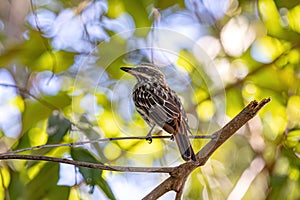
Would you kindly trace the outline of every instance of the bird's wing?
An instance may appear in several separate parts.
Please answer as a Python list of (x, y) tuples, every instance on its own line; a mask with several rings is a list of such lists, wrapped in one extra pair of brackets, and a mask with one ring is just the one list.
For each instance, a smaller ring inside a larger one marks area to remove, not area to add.
[(134, 100), (137, 107), (140, 113), (142, 112), (150, 118), (150, 120), (155, 122), (158, 125), (166, 130), (167, 132), (172, 133), (178, 128), (178, 123), (181, 119), (181, 113), (180, 106), (175, 102), (175, 98), (170, 93), (170, 91), (163, 88), (158, 89), (154, 88), (147, 89), (146, 87), (139, 90), (135, 90), (139, 93), (134, 95)]
[(175, 140), (179, 148), (182, 158), (187, 161), (190, 160), (196, 161), (196, 158), (188, 137), (187, 134), (188, 127), (185, 120), (183, 114), (185, 115), (182, 105), (179, 98), (177, 97), (176, 93), (171, 90), (163, 88), (153, 88), (144, 86), (144, 88), (141, 88), (134, 91), (137, 92), (133, 95), (136, 106), (138, 110), (142, 115), (145, 120), (145, 116), (147, 121), (151, 121), (161, 127), (166, 131), (174, 135)]

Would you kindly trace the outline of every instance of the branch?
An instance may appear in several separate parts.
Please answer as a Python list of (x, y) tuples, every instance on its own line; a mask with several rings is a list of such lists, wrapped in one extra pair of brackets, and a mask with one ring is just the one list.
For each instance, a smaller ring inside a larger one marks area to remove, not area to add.
[(111, 166), (100, 164), (91, 163), (72, 160), (61, 158), (52, 157), (35, 155), (28, 155), (8, 154), (0, 154), (0, 160), (18, 159), (21, 160), (37, 160), (42, 161), (40, 160), (47, 161), (69, 164), (73, 165), (78, 166), (96, 169), (113, 171), (126, 172), (143, 172), (162, 173), (169, 173), (173, 171), (174, 167), (133, 167), (115, 166)]
[(213, 152), (221, 145), (239, 129), (257, 114), (258, 111), (270, 101), (270, 98), (266, 99), (264, 99), (260, 102), (254, 101), (250, 102), (243, 110), (220, 130), (214, 133), (216, 139), (213, 139), (197, 153), (197, 157), (199, 161), (199, 165), (204, 165)]
[(170, 177), (168, 178), (154, 189), (146, 196), (142, 200), (148, 200), (157, 199), (166, 193), (172, 190), (176, 191), (176, 199), (180, 199), (182, 195), (182, 190), (184, 186), (186, 180), (190, 173), (195, 169), (200, 166), (204, 165), (209, 158), (216, 150), (219, 147), (239, 129), (258, 113), (258, 111), (270, 101), (270, 98), (264, 99), (260, 102), (254, 101), (250, 102), (240, 113), (221, 129), (213, 134), (213, 135), (217, 136), (213, 139), (202, 148), (196, 155), (197, 159), (198, 159), (198, 163), (191, 162), (187, 162), (182, 164), (177, 167), (170, 173)]
[[(50, 148), (59, 147), (70, 147), (83, 146), (81, 145), (96, 143), (113, 141), (124, 140), (145, 140), (145, 141), (149, 138), (146, 136), (132, 136), (128, 137), (122, 137), (102, 138), (93, 140), (83, 141), (73, 143), (55, 144), (50, 144), (34, 146), (26, 148), (19, 149), (7, 152), (0, 154), (0, 155), (9, 154), (13, 154), (40, 149)], [(210, 139), (216, 137), (213, 135), (197, 135), (193, 136), (189, 136), (190, 139)], [(159, 135), (157, 136), (153, 136), (150, 138), (155, 139), (171, 139), (172, 137), (172, 135)]]
[[(168, 178), (158, 186), (143, 199), (147, 200), (152, 199), (156, 199), (168, 192), (172, 190), (176, 191), (176, 199), (180, 199), (183, 193), (184, 186), (187, 179), (190, 173), (195, 169), (200, 166), (204, 165), (209, 158), (216, 150), (219, 147), (228, 139), (240, 128), (252, 118), (256, 115), (258, 111), (270, 101), (270, 98), (264, 99), (261, 102), (253, 101), (246, 106), (240, 113), (221, 129), (213, 134), (212, 140), (205, 145), (196, 155), (198, 162), (187, 162), (175, 167), (132, 167), (114, 166), (110, 166), (99, 164), (77, 161), (61, 158), (57, 158), (45, 156), (31, 155), (19, 155), (14, 153), (29, 150), (30, 148), (2, 154), (0, 154), (0, 160), (16, 159), (31, 160), (39, 160), (55, 162), (69, 164), (78, 166), (104, 170), (126, 172), (141, 172), (164, 173), (169, 173), (170, 177)], [(109, 141), (121, 138), (105, 138), (101, 140)], [(154, 136), (154, 138), (164, 138), (169, 136)], [(140, 137), (134, 137), (134, 139), (144, 139), (146, 138)], [(73, 145), (78, 143), (65, 144), (74, 146)], [(44, 146), (37, 146), (33, 148), (40, 148)], [(88, 143), (86, 142), (78, 142), (81, 144)], [(53, 147), (53, 145), (47, 145), (47, 147)]]

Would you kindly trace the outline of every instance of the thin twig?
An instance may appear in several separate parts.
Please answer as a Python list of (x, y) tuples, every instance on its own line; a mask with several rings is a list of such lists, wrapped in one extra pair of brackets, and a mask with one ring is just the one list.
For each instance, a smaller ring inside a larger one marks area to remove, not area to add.
[(114, 166), (110, 166), (102, 164), (98, 164), (86, 162), (71, 160), (63, 158), (59, 158), (46, 156), (34, 155), (29, 155), (9, 154), (0, 154), (0, 160), (8, 160), (12, 159), (25, 160), (48, 161), (69, 164), (73, 165), (90, 168), (96, 169), (113, 171), (126, 172), (141, 172), (162, 173), (169, 173), (173, 171), (174, 167), (134, 167)]
[[(87, 144), (97, 143), (113, 141), (124, 140), (144, 140), (146, 141), (148, 139), (147, 136), (131, 136), (129, 137), (122, 137), (106, 138), (102, 138), (93, 140), (83, 141), (73, 143), (57, 144), (51, 144), (41, 145), (25, 148), (20, 149), (11, 151), (4, 153), (2, 153), (2, 155), (7, 154), (21, 153), (22, 152), (34, 150), (39, 149), (49, 148), (60, 147), (72, 147), (81, 146)], [(189, 136), (189, 138), (194, 139), (209, 139), (214, 137), (216, 136), (210, 135), (197, 135), (193, 136)], [(152, 136), (152, 139), (170, 139), (172, 138), (171, 134), (170, 136), (165, 135), (167, 136)]]

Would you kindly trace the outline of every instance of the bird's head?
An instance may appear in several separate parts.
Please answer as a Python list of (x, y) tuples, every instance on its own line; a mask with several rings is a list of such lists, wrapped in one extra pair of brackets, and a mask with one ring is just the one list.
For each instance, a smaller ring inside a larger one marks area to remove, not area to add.
[(133, 75), (138, 81), (139, 82), (156, 82), (162, 84), (166, 84), (166, 80), (164, 75), (157, 66), (156, 66), (152, 64), (141, 64), (134, 68), (125, 67), (121, 67), (121, 71), (122, 70)]

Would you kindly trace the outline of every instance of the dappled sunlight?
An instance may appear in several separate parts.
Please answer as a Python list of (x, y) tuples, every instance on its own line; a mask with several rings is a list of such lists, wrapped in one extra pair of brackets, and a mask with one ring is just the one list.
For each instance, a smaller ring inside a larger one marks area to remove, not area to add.
[(265, 24), (265, 26), (270, 34), (277, 34), (281, 32), (282, 30), (282, 26), (280, 22), (280, 15), (277, 9), (276, 5), (274, 1), (266, 0), (262, 0), (258, 2), (258, 5), (260, 12), (261, 17)]
[(221, 41), (223, 45), (223, 47), (226, 53), (231, 56), (237, 57), (242, 55), (250, 46), (254, 40), (255, 40), (256, 36), (255, 30), (251, 24), (251, 23), (246, 17), (240, 16), (230, 20), (224, 27), (222, 30), (221, 35)]
[(53, 38), (52, 43), (53, 47), (57, 50), (65, 50), (88, 53), (91, 52), (94, 47), (93, 42), (102, 41), (108, 39), (108, 36), (98, 18), (105, 13), (108, 9), (106, 3), (98, 1), (93, 3), (82, 4), (77, 9), (73, 9), (69, 8), (61, 11), (58, 15), (53, 12), (49, 10), (44, 9), (36, 10), (37, 14), (35, 17), (34, 13), (29, 15), (27, 19), (29, 24), (34, 28), (39, 29), (43, 32), (45, 37)]
[[(202, 36), (204, 37), (199, 37), (201, 38), (197, 41), (197, 45), (194, 46), (193, 51), (194, 55), (199, 55), (199, 49), (197, 48), (201, 48), (201, 52), (202, 51), (204, 50), (211, 59), (212, 59), (216, 58), (219, 53), (220, 53), (221, 47), (219, 40), (217, 38), (210, 36)], [(201, 57), (195, 57), (198, 58), (200, 62), (201, 61)]]
[(300, 27), (298, 19), (300, 18), (300, 5), (297, 6), (290, 10), (287, 14), (288, 21), (290, 25), (291, 28), (299, 33), (300, 33)]
[(247, 66), (247, 63), (245, 61), (238, 59), (234, 60), (233, 60), (231, 64), (232, 68), (232, 72), (235, 78), (236, 77), (238, 79), (242, 79), (246, 77), (248, 74), (249, 70)]
[[(166, 82), (179, 98), (188, 120), (186, 124), (190, 129), (191, 143), (196, 154), (212, 140), (192, 137), (213, 134), (230, 121), (253, 100), (269, 102), (259, 113), (220, 146), (203, 166), (196, 168), (187, 178), (181, 199), (299, 199), (300, 120), (300, 4), (296, 1), (280, 1), (270, 0), (248, 1), (231, 0), (137, 1), (126, 0), (68, 1), (57, 0), (45, 1), (27, 1), (19, 4), (14, 1), (4, 0), (0, 7), (0, 142), (2, 152), (10, 151), (19, 156), (50, 156), (76, 162), (85, 162), (126, 169), (116, 172), (88, 168), (64, 164), (22, 160), (4, 161), (0, 172), (0, 198), (9, 197), (13, 199), (84, 199), (140, 199), (169, 177), (169, 173), (126, 173), (138, 169), (134, 167), (165, 169), (192, 164), (184, 163), (174, 141), (160, 136), (172, 136), (157, 126), (152, 130), (155, 137), (150, 145), (144, 138), (151, 128), (137, 112), (132, 97), (132, 91), (137, 80), (121, 71), (120, 67), (135, 67), (142, 63), (153, 63), (166, 77)], [(169, 117), (181, 119), (185, 117), (176, 110)], [(178, 104), (168, 99), (160, 102), (162, 106)], [(173, 199), (177, 191), (163, 196), (160, 199)], [(141, 105), (148, 105), (148, 101), (142, 101)], [(171, 173), (173, 178), (178, 175)]]
[[(17, 95), (17, 90), (16, 88), (6, 87), (0, 87), (0, 111), (1, 109), (0, 116), (0, 130), (2, 130), (5, 135), (10, 138), (16, 138), (20, 135), (22, 128), (21, 117), (21, 113), (22, 113), (24, 109), (23, 101), (22, 99), (21, 101)], [(15, 84), (15, 83), (12, 76), (10, 75), (8, 71), (4, 69), (0, 69), (0, 77), (1, 83), (8, 84)]]
[(243, 173), (236, 184), (234, 188), (229, 195), (228, 198), (230, 200), (240, 199), (244, 197), (245, 195), (245, 194), (251, 185), (253, 181), (257, 176), (263, 169), (265, 165), (265, 163), (263, 159), (259, 157), (258, 157), (254, 159), (250, 165)]
[(215, 59), (214, 62), (215, 67), (222, 78), (223, 83), (224, 85), (231, 82), (234, 82), (235, 80), (232, 73), (230, 62), (226, 58), (222, 58), (220, 59)]
[(251, 48), (251, 54), (254, 59), (259, 62), (266, 63), (270, 63), (278, 57), (284, 51), (284, 47), (280, 41), (274, 38), (273, 38), (266, 36), (265, 37), (259, 38), (255, 41)]
[(208, 101), (204, 101), (199, 104), (196, 109), (199, 119), (203, 121), (210, 121), (215, 113), (215, 108), (212, 102), (207, 100)]
[(54, 76), (53, 78), (53, 73), (49, 71), (45, 71), (38, 73), (36, 76), (33, 84), (34, 84), (39, 88), (40, 92), (46, 95), (55, 95), (61, 90), (62, 84), (63, 81), (61, 76)]
[(300, 125), (300, 96), (296, 95), (292, 96), (288, 99), (286, 111), (287, 112), (287, 116), (289, 124), (289, 128), (295, 127)]
[(254, 100), (258, 91), (258, 88), (252, 83), (246, 83), (243, 88), (242, 91), (243, 96), (244, 98), (250, 100), (248, 101)]
[(119, 146), (113, 143), (109, 143), (111, 144), (107, 144), (104, 149), (103, 152), (108, 160), (114, 160), (118, 158), (119, 156), (120, 158), (121, 152), (122, 151)]
[(46, 127), (41, 125), (40, 126), (42, 127), (38, 127), (30, 129), (28, 133), (29, 141), (32, 146), (34, 146), (46, 144), (46, 143), (48, 139), (48, 134), (46, 132)]

